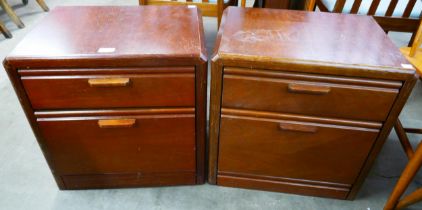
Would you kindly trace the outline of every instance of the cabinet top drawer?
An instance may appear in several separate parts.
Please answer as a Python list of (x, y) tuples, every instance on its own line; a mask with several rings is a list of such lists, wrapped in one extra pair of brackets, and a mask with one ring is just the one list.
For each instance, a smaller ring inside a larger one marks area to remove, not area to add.
[(226, 108), (235, 108), (308, 115), (325, 117), (338, 118), (373, 121), (384, 121), (388, 115), (401, 86), (401, 82), (394, 82), (379, 80), (370, 80), (312, 75), (285, 73), (279, 73), (271, 77), (265, 77), (262, 75), (253, 75), (253, 71), (249, 72), (229, 69), (225, 72), (223, 82), (223, 89), (222, 106)]
[(69, 109), (92, 108), (146, 107), (191, 107), (195, 105), (195, 75), (193, 67), (185, 67), (183, 68), (168, 68), (167, 70), (152, 72), (140, 70), (118, 70), (109, 73), (105, 70), (68, 71), (67, 74), (59, 70), (20, 71), (21, 80), (33, 108), (37, 110), (48, 109)]

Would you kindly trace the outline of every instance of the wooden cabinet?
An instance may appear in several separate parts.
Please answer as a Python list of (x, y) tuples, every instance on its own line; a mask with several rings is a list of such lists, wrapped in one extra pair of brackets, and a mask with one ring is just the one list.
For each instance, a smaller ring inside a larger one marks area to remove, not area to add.
[(162, 6), (139, 7), (59, 7), (53, 10), (17, 47), (5, 60), (4, 64), (58, 185), (62, 189), (73, 189), (197, 184), (204, 183), (206, 106), (206, 55), (200, 14), (196, 8)]
[(212, 61), (210, 129), (210, 153), (209, 182), (217, 185), (276, 191), (345, 199), (353, 199), (403, 107), (416, 81), (415, 70), (406, 68), (408, 63), (374, 20), (370, 17), (282, 10), (250, 9), (229, 7), (225, 12)]

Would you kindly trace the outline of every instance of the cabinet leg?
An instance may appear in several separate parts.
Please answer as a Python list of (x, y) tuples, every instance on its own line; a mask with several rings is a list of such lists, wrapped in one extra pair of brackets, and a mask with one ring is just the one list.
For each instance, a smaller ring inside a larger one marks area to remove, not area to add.
[(37, 2), (44, 11), (47, 12), (49, 11), (49, 7), (47, 5), (44, 1), (45, 0), (36, 0)]
[(15, 24), (20, 28), (24, 28), (25, 26), (21, 20), (16, 14), (10, 6), (6, 1), (7, 0), (0, 0), (0, 5), (10, 17)]
[(403, 194), (414, 177), (422, 164), (422, 144), (419, 144), (417, 149), (415, 153), (406, 166), (399, 179), (384, 208), (384, 210), (391, 210), (395, 209), (396, 205), (397, 205), (400, 198)]

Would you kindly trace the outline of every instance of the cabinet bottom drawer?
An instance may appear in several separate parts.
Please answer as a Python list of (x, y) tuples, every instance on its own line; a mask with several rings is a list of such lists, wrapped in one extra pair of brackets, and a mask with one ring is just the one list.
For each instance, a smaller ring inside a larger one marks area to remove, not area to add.
[(61, 177), (64, 183), (65, 189), (89, 189), (112, 188), (135, 187), (162, 186), (183, 185), (194, 185), (196, 181), (195, 173), (191, 172), (183, 172), (179, 173), (170, 173), (148, 174), (133, 173), (129, 174), (106, 174), (84, 175), (66, 175)]
[(347, 187), (332, 186), (304, 183), (297, 182), (284, 180), (276, 180), (264, 179), (252, 177), (245, 177), (226, 175), (220, 175), (219, 173), (217, 180), (218, 185), (230, 187), (238, 187), (242, 188), (262, 190), (279, 192), (299, 194), (305, 195), (336, 198), (339, 199), (346, 199), (350, 189)]
[[(290, 120), (278, 119), (276, 115), (263, 118), (252, 116), (229, 115), (223, 112), (221, 123), (219, 144), (218, 173), (247, 174), (263, 177), (276, 177), (328, 183), (337, 183), (347, 185), (353, 184), (361, 169), (379, 132), (379, 128), (372, 128), (358, 127), (355, 122), (349, 122), (350, 125), (343, 125), (327, 123), (320, 123), (327, 119), (314, 119), (319, 122), (306, 122), (293, 116)], [(255, 115), (260, 114), (255, 111)]]
[(153, 110), (136, 110), (84, 111), (40, 112), (36, 113), (38, 125), (43, 138), (42, 143), (48, 154), (52, 167), (57, 174), (62, 175), (121, 174), (141, 173), (146, 174), (158, 174), (188, 172), (196, 172), (195, 116), (193, 108), (170, 109)]

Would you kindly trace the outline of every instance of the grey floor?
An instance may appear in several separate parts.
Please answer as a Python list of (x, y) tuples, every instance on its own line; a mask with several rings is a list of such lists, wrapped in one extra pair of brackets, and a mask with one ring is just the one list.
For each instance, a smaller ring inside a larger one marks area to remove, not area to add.
[[(406, 163), (406, 158), (393, 131), (390, 136), (357, 197), (354, 201), (347, 201), (260, 191), (220, 187), (208, 185), (195, 186), (125, 189), (105, 190), (59, 191), (55, 183), (23, 112), (19, 104), (16, 96), (4, 70), (1, 65), (0, 70), (0, 209), (147, 209), (296, 209), (328, 210), (333, 209), (351, 209), (376, 210), (382, 208), (397, 179)], [(0, 61), (4, 58), (25, 35), (46, 15), (33, 0), (26, 6), (22, 6), (19, 0), (8, 0), (26, 25), (25, 29), (18, 29), (0, 9), (0, 18), (13, 33), (14, 38), (7, 40), (0, 36)], [(420, 108), (422, 103), (422, 84), (418, 83), (401, 117), (405, 125), (422, 126), (422, 112)], [(46, 0), (47, 4), (52, 8), (58, 5), (136, 5), (138, 0)], [(217, 28), (215, 18), (204, 18), (207, 43), (207, 48), (211, 53)], [(391, 33), (390, 36), (398, 46), (405, 45), (411, 35), (400, 33)], [(422, 185), (421, 173), (409, 188), (414, 189)], [(420, 136), (410, 136), (413, 144), (417, 144)], [(418, 204), (408, 209), (422, 209), (422, 204)]]

